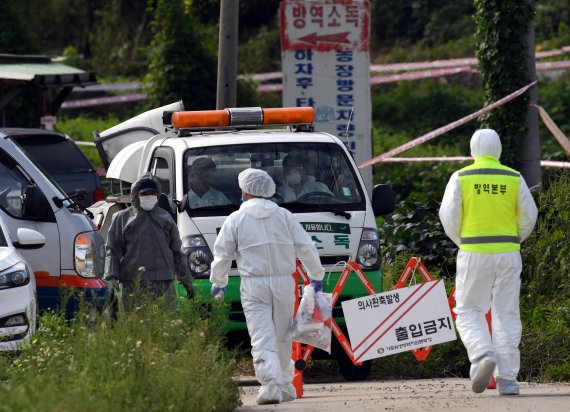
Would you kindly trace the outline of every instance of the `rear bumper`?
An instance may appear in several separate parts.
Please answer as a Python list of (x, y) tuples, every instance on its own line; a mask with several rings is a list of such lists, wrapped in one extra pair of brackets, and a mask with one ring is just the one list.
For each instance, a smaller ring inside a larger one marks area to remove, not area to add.
[(62, 277), (36, 277), (38, 301), (38, 310), (57, 310), (65, 301), (66, 315), (70, 316), (78, 310), (82, 300), (94, 305), (98, 309), (103, 309), (107, 295), (107, 289), (105, 283), (101, 279), (95, 278), (84, 278), (78, 275), (68, 274), (62, 274)]

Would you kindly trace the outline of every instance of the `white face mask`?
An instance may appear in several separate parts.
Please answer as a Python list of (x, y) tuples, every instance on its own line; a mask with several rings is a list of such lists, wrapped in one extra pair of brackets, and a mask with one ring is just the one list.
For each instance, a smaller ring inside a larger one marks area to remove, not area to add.
[(298, 186), (301, 182), (301, 174), (299, 170), (295, 169), (293, 169), (287, 173), (286, 178), (288, 185), (293, 186)]
[(151, 195), (149, 196), (143, 196), (139, 197), (140, 203), (141, 208), (145, 210), (145, 211), (149, 211), (153, 209), (157, 203), (158, 201), (158, 197), (156, 196)]

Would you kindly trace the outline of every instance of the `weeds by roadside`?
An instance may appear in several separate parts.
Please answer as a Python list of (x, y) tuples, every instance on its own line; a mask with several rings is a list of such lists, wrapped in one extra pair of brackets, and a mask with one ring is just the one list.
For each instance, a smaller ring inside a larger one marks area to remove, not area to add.
[(75, 318), (69, 322), (61, 311), (47, 312), (40, 317), (40, 330), (16, 360), (0, 357), (0, 366), (9, 366), (0, 372), (0, 410), (12, 411), (19, 410), (63, 411), (80, 409), (84, 411), (136, 411), (141, 410), (164, 411), (215, 410), (230, 411), (239, 404), (239, 392), (236, 383), (231, 379), (235, 364), (233, 356), (223, 345), (223, 321), (226, 313), (221, 305), (213, 305), (208, 311), (200, 301), (186, 301), (180, 311), (176, 312), (167, 309), (161, 299), (145, 298), (142, 304), (129, 313), (120, 314), (116, 320), (107, 314), (94, 313), (87, 304), (82, 305)]

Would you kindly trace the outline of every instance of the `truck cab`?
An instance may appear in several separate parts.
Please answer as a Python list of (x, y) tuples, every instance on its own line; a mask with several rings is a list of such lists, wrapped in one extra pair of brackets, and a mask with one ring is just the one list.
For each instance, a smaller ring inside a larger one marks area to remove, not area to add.
[[(211, 284), (209, 280), (213, 246), (220, 228), (229, 214), (238, 209), (242, 201), (237, 175), (247, 168), (258, 168), (266, 171), (275, 181), (277, 189), (271, 200), (293, 212), (314, 241), (325, 269), (324, 291), (332, 291), (347, 261), (356, 260), (378, 292), (382, 290), (382, 276), (380, 268), (380, 241), (375, 216), (392, 212), (395, 207), (390, 185), (379, 185), (372, 190), (374, 202), (370, 199), (355, 162), (344, 144), (336, 136), (311, 131), (314, 113), (312, 108), (265, 109), (257, 108), (228, 109), (221, 111), (187, 112), (177, 109), (168, 111), (168, 106), (153, 113), (147, 113), (136, 121), (128, 120), (121, 133), (121, 125), (96, 135), (95, 141), (102, 153), (118, 153), (109, 164), (107, 176), (116, 180), (118, 191), (113, 200), (124, 198), (129, 183), (148, 170), (160, 181), (163, 201), (177, 223), (198, 296), (209, 297)], [(231, 333), (247, 332), (239, 294), (240, 276), (234, 261), (225, 296), (231, 308), (226, 330)], [(334, 315), (339, 325), (344, 326), (340, 302), (365, 295), (366, 290), (355, 276), (351, 275), (334, 309)], [(110, 203), (100, 203), (91, 207), (96, 224), (103, 228), (108, 227)], [(162, 117), (164, 132), (137, 140), (136, 130), (143, 130), (142, 135), (154, 127), (149, 119), (156, 119)], [(346, 362), (344, 351), (339, 347), (333, 355), (339, 357), (348, 369), (352, 366)], [(127, 137), (131, 142), (118, 152), (116, 147), (122, 136)], [(370, 369), (368, 364), (360, 369), (366, 376)]]

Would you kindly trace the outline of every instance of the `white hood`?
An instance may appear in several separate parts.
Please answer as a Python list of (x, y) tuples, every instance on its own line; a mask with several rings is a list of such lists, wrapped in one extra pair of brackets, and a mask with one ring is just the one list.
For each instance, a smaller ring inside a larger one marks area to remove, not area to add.
[(268, 217), (269, 216), (276, 211), (279, 207), (277, 204), (269, 200), (263, 199), (256, 198), (248, 200), (240, 205), (240, 209), (252, 216), (259, 219)]
[(474, 159), (482, 156), (492, 156), (499, 159), (501, 155), (502, 148), (499, 136), (493, 129), (480, 129), (475, 132), (472, 137), (470, 143), (471, 154)]

